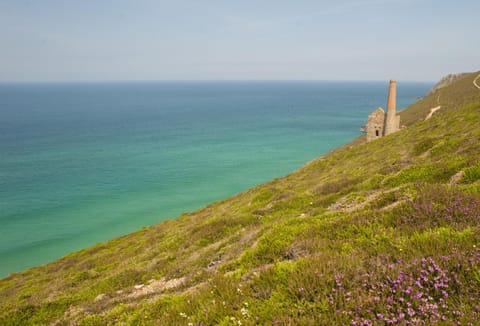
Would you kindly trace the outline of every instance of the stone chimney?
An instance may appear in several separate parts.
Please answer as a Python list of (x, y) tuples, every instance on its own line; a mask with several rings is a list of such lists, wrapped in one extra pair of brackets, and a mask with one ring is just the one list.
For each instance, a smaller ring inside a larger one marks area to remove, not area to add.
[(386, 136), (398, 130), (398, 123), (396, 115), (396, 80), (390, 80), (389, 92), (388, 96), (387, 109), (385, 121), (384, 134)]

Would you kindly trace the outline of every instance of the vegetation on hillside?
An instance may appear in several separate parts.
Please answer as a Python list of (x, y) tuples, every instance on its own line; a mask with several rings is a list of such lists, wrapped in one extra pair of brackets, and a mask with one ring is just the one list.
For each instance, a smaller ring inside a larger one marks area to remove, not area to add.
[[(349, 324), (353, 325), (443, 323), (476, 324), (480, 318), (480, 106), (480, 91), (471, 84), (477, 74), (471, 74), (423, 99), (402, 112), (403, 123), (410, 126), (399, 132), (369, 143), (358, 140), (313, 161), (293, 173), (191, 213), (69, 255), (55, 262), (12, 275), (0, 281), (0, 325), (70, 324), (89, 325), (121, 324), (150, 325), (289, 325)], [(438, 100), (443, 108), (430, 119), (422, 121)]]

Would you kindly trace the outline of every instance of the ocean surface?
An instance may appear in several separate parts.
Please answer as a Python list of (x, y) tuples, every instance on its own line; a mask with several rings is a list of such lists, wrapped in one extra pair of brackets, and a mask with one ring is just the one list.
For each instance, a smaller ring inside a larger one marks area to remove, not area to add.
[[(379, 106), (386, 107), (388, 82), (297, 82), (188, 82), (114, 83), (26, 84), (0, 84), (0, 277), (36, 265), (46, 263), (68, 253), (179, 215), (290, 172), (312, 159), (360, 135), (359, 128), (365, 124), (369, 113)], [(398, 108), (414, 103), (416, 96), (423, 96), (433, 83), (406, 83), (398, 81)]]

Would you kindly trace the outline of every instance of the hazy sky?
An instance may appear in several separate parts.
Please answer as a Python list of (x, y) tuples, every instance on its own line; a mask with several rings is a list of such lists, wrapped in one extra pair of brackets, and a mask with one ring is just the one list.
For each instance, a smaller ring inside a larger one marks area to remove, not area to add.
[(379, 80), (394, 78), (401, 80), (435, 80), (447, 73), (480, 70), (480, 0), (334, 0), (169, 0), (0, 0), (0, 81), (176, 80), (201, 79), (215, 80), (258, 79)]

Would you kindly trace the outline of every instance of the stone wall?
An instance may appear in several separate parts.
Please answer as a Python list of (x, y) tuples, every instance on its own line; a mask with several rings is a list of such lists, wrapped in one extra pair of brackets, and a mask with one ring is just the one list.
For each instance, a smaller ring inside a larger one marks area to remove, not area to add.
[(384, 131), (383, 128), (384, 128), (385, 114), (384, 110), (381, 108), (377, 108), (375, 111), (370, 114), (368, 118), (368, 122), (366, 126), (366, 132), (367, 142), (370, 141), (374, 140), (383, 136)]

